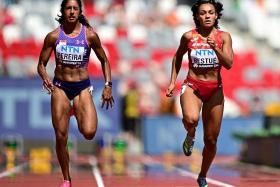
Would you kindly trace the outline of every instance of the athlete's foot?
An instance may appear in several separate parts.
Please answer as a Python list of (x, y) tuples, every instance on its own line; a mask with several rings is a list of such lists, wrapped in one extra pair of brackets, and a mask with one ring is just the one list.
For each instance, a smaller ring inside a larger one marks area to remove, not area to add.
[(206, 179), (207, 178), (198, 177), (197, 182), (199, 186), (200, 187), (208, 187), (208, 185)]
[(64, 180), (62, 184), (61, 183), (60, 187), (71, 187), (71, 182), (67, 180)]
[(192, 138), (187, 135), (187, 136), (184, 141), (183, 144), (183, 151), (186, 156), (190, 156), (192, 153), (193, 148), (194, 144), (194, 138)]

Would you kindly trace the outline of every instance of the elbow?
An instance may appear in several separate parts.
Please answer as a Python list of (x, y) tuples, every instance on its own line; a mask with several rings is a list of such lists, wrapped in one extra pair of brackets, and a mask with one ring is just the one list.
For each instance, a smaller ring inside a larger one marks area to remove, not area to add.
[(39, 75), (41, 71), (40, 70), (40, 65), (38, 64), (37, 68), (37, 72)]
[(224, 67), (228, 70), (230, 70), (232, 68), (233, 62), (232, 60), (228, 60), (230, 61), (226, 61), (224, 64)]
[(232, 67), (232, 62), (231, 64), (228, 64), (224, 67), (228, 70), (230, 70)]
[(37, 72), (40, 76), (44, 70), (45, 67), (44, 64), (39, 62), (37, 66)]

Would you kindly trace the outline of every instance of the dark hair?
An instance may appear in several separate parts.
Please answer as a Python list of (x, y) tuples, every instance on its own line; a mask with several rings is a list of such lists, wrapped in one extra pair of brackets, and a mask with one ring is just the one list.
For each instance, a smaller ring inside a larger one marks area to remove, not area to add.
[(199, 10), (200, 5), (208, 3), (213, 5), (215, 8), (215, 10), (217, 14), (217, 18), (214, 25), (215, 28), (219, 28), (218, 23), (218, 21), (221, 17), (222, 16), (223, 4), (215, 0), (197, 0), (192, 6), (191, 11), (192, 9), (193, 15), (193, 19), (195, 23), (197, 29), (200, 25), (200, 24), (196, 17), (198, 12), (198, 8)]
[[(78, 18), (79, 22), (83, 25), (88, 26), (86, 27), (90, 27), (90, 25), (88, 21), (84, 15), (81, 13), (83, 13), (82, 10), (82, 4), (81, 0), (76, 0), (77, 4), (78, 3), (80, 10), (80, 14)], [(55, 19), (57, 20), (55, 21), (57, 21), (61, 24), (63, 23), (65, 19), (64, 16), (64, 9), (66, 6), (66, 2), (67, 4), (68, 0), (63, 0), (61, 4), (60, 11), (61, 15), (56, 15), (59, 17)]]

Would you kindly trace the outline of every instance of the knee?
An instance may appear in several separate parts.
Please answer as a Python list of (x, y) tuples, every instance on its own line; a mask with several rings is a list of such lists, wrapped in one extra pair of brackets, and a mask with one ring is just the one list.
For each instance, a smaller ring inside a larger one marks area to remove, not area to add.
[(63, 132), (58, 130), (56, 132), (56, 139), (58, 143), (65, 143), (66, 145), (67, 141), (67, 137), (68, 139), (67, 132)]
[(191, 126), (196, 126), (198, 123), (199, 117), (197, 116), (191, 116), (183, 115), (183, 117), (182, 121), (184, 125)]
[(82, 132), (83, 135), (85, 139), (90, 140), (92, 140), (94, 137), (96, 133), (96, 128), (93, 128), (89, 129), (84, 129)]
[(212, 150), (216, 150), (217, 142), (217, 138), (213, 137), (205, 137), (204, 139), (204, 143), (206, 148)]
[(94, 138), (95, 134), (95, 132), (85, 132), (87, 133), (83, 133), (84, 138), (88, 140), (92, 140)]

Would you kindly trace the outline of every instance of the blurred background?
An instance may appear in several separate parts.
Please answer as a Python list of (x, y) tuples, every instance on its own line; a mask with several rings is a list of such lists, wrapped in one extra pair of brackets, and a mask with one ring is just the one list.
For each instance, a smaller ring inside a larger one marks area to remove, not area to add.
[[(186, 76), (188, 69), (188, 62), (186, 54), (178, 79), (175, 95), (172, 99), (165, 96), (165, 91), (169, 83), (171, 68), (171, 60), (179, 44), (180, 38), (185, 31), (195, 28), (190, 7), (194, 1), (187, 0), (84, 0), (84, 13), (93, 27), (99, 35), (110, 62), (112, 71), (115, 105), (113, 109), (107, 111), (100, 108), (100, 98), (104, 83), (100, 64), (93, 52), (88, 67), (94, 88), (93, 96), (97, 109), (99, 121), (98, 132), (94, 140), (89, 142), (84, 140), (78, 132), (75, 118), (71, 118), (69, 144), (75, 154), (99, 154), (101, 148), (108, 146), (114, 146), (121, 150), (125, 149), (131, 155), (136, 154), (159, 155), (170, 153), (177, 155), (182, 155), (181, 145), (185, 137), (186, 133), (181, 122), (181, 113), (179, 103), (179, 96), (180, 86)], [(223, 15), (220, 24), (221, 29), (229, 32), (233, 38), (234, 56), (234, 62), (232, 70), (222, 70), (225, 96), (225, 110), (222, 128), (218, 143), (218, 155), (228, 155), (237, 157), (241, 161), (276, 166), (280, 166), (279, 158), (280, 132), (280, 41), (279, 33), (280, 27), (280, 0), (220, 0), (224, 5)], [(45, 35), (57, 27), (58, 23), (55, 19), (59, 13), (61, 1), (53, 0), (0, 0), (0, 109), (1, 163), (7, 162), (7, 147), (12, 149), (16, 147), (20, 152), (15, 154), (31, 156), (31, 151), (40, 147), (48, 147), (53, 154), (54, 136), (51, 122), (50, 103), (50, 96), (42, 91), (42, 83), (37, 73), (37, 63)], [(199, 152), (203, 148), (201, 121), (197, 131), (197, 140), (195, 146)], [(53, 55), (47, 66), (49, 76), (53, 77), (55, 64)]]

